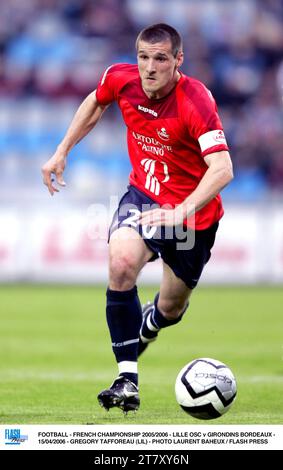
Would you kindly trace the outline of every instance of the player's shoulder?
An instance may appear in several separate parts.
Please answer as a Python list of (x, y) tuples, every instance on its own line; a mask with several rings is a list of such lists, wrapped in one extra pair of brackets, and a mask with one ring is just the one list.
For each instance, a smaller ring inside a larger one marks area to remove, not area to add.
[(105, 84), (109, 87), (115, 90), (115, 95), (117, 95), (122, 88), (130, 82), (138, 78), (138, 69), (137, 65), (135, 65), (124, 63), (117, 63), (113, 64), (106, 68), (100, 82), (101, 86)]
[(138, 69), (136, 65), (129, 64), (125, 63), (118, 63), (108, 66), (105, 70), (101, 77), (97, 87), (96, 96), (99, 103), (104, 105), (109, 104), (113, 101), (118, 99), (119, 93), (120, 95), (122, 89), (130, 83), (137, 81), (138, 73)]
[(182, 75), (182, 80), (181, 87), (184, 97), (191, 102), (196, 104), (200, 101), (210, 101), (214, 103), (214, 99), (212, 94), (210, 90), (206, 87), (204, 83), (197, 79), (186, 75)]
[(132, 76), (136, 76), (138, 73), (138, 66), (134, 64), (122, 63), (117, 63), (113, 64), (108, 67), (107, 68), (105, 72), (108, 76), (113, 74), (117, 76), (128, 76), (126, 77)]

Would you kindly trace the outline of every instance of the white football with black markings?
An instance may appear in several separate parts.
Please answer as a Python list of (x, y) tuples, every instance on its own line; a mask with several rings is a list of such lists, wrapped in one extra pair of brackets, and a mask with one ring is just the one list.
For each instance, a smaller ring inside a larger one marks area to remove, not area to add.
[(207, 420), (218, 418), (228, 411), (236, 397), (237, 389), (235, 377), (230, 369), (224, 364), (217, 360), (209, 358), (201, 358), (192, 361), (182, 368), (177, 377), (175, 387), (176, 398), (178, 403), (184, 411), (195, 418)]

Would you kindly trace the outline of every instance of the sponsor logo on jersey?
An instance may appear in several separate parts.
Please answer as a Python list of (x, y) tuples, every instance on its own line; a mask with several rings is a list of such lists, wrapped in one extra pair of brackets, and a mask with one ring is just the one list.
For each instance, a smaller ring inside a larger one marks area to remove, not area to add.
[(167, 151), (171, 152), (173, 151), (172, 146), (164, 144), (153, 137), (145, 136), (134, 131), (132, 131), (132, 134), (135, 140), (137, 140), (139, 145), (146, 144), (152, 144), (148, 147), (150, 147), (150, 149), (146, 148), (143, 148), (143, 150), (151, 151), (152, 153), (153, 146), (156, 146)]
[(198, 140), (201, 148), (202, 153), (203, 152), (210, 148), (211, 148), (217, 145), (227, 145), (224, 133), (222, 130), (219, 129), (217, 130), (210, 131), (200, 136)]
[(158, 130), (157, 128), (157, 133), (159, 137), (163, 140), (169, 140), (169, 135), (164, 127), (162, 128), (160, 129), (162, 130)]
[(157, 111), (156, 113), (154, 110), (153, 110), (149, 108), (145, 107), (141, 105), (138, 105), (138, 109), (139, 111), (143, 111), (144, 113), (148, 113), (154, 116), (154, 117), (158, 117)]
[(222, 130), (219, 130), (213, 137), (216, 142), (222, 142), (224, 141), (225, 143), (225, 139), (224, 132)]

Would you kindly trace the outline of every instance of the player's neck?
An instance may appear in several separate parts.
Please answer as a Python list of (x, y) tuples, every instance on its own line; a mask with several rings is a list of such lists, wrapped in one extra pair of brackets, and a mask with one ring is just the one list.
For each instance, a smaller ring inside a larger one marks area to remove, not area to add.
[(144, 90), (144, 92), (149, 99), (160, 99), (168, 95), (175, 87), (177, 83), (181, 77), (181, 75), (177, 70), (176, 73), (171, 81), (163, 88), (159, 90), (152, 92), (151, 92)]

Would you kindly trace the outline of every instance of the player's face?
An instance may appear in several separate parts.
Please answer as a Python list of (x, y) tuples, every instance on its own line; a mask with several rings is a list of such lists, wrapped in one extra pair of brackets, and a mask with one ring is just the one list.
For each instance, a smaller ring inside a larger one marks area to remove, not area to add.
[(169, 40), (164, 42), (160, 42), (153, 44), (142, 41), (139, 41), (138, 48), (138, 67), (143, 89), (149, 98), (157, 99), (162, 97), (169, 93), (180, 77), (178, 70), (178, 67), (183, 63), (183, 53), (178, 51), (177, 58), (173, 56), (171, 43)]

